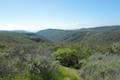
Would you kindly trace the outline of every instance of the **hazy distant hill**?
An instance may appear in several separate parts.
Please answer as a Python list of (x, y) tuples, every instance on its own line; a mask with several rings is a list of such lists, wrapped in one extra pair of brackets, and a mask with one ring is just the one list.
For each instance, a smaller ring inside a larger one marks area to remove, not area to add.
[(111, 44), (111, 43), (120, 41), (120, 26), (104, 26), (102, 27), (90, 28), (74, 30), (66, 30), (52, 29), (48, 29), (40, 31), (36, 33), (33, 33), (25, 31), (0, 31), (0, 41), (3, 42), (1, 41), (6, 42), (4, 41), (8, 42), (12, 41), (13, 42), (18, 42), (23, 43), (28, 42), (32, 43), (30, 42), (52, 42), (50, 41), (55, 42), (80, 42), (90, 44), (102, 44), (100, 45), (107, 44)]
[(4, 43), (13, 44), (17, 44), (15, 43), (20, 44), (18, 43), (23, 44), (30, 44), (38, 42), (47, 42), (48, 40), (40, 36), (35, 35), (37, 34), (31, 33), (24, 33), (20, 32), (22, 33), (11, 31), (0, 31), (0, 43)]
[(37, 32), (37, 34), (43, 36), (52, 41), (61, 41), (64, 37), (65, 36), (67, 35), (68, 31), (63, 30), (51, 29), (46, 29), (48, 30), (44, 30)]
[(26, 37), (27, 38), (36, 42), (51, 42), (49, 40), (42, 36), (38, 35), (35, 33), (23, 33)]
[(23, 33), (28, 33), (28, 31), (22, 30), (14, 30), (11, 32)]
[(105, 26), (93, 28), (80, 29), (76, 30), (63, 30), (51, 29), (43, 30), (36, 33), (39, 35), (41, 35), (49, 40), (56, 42), (63, 41), (65, 41), (70, 42), (68, 41), (75, 42), (82, 42), (93, 43), (102, 44), (107, 43), (105, 44), (110, 43), (111, 43), (120, 41), (120, 27), (119, 25), (117, 26)]

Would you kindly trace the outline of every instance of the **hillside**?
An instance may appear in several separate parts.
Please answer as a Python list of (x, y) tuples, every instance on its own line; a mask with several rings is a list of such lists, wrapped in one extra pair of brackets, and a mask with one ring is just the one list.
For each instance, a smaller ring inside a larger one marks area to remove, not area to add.
[(94, 44), (92, 43), (100, 44), (109, 43), (118, 42), (120, 39), (120, 35), (119, 37), (120, 33), (120, 27), (119, 25), (117, 26), (105, 26), (93, 28), (87, 28), (75, 30), (62, 30), (50, 29), (44, 30), (37, 32), (37, 34), (43, 36), (49, 40), (53, 41), (54, 42), (59, 42), (63, 41), (67, 42), (65, 41), (70, 42), (80, 42), (87, 43), (85, 42), (90, 43)]
[(49, 40), (42, 36), (38, 35), (37, 34), (28, 32), (29, 33), (22, 33), (25, 37), (33, 41), (38, 42), (51, 42)]
[(22, 33), (7, 31), (0, 31), (0, 43), (5, 44), (3, 43), (8, 44), (35, 44), (37, 42), (47, 42), (48, 40), (40, 36), (35, 35), (37, 34), (31, 33)]
[(46, 29), (48, 30), (43, 30), (36, 33), (39, 35), (41, 35), (54, 42), (55, 41), (59, 41), (63, 39), (64, 37), (68, 32), (68, 31), (61, 30), (53, 29)]

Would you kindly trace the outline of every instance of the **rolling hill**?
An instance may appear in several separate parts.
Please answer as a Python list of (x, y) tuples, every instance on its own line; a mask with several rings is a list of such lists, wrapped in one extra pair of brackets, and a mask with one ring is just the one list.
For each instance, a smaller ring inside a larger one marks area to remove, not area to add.
[(48, 40), (41, 36), (37, 36), (36, 34), (32, 33), (22, 33), (11, 31), (0, 31), (0, 43), (5, 44), (3, 43), (8, 44), (33, 44), (39, 42), (47, 42)]
[(9, 42), (7, 43), (11, 42), (22, 43), (27, 43), (25, 42), (29, 43), (44, 42), (56, 42), (54, 43), (61, 42), (79, 42), (89, 44), (97, 44), (104, 45), (111, 44), (115, 42), (119, 42), (120, 40), (120, 26), (118, 25), (116, 26), (105, 26), (92, 28), (88, 28), (73, 30), (65, 30), (53, 29), (49, 29), (38, 31), (37, 33), (33, 33), (24, 31), (0, 31), (0, 41), (3, 42)]
[(54, 42), (80, 42), (84, 43), (88, 42), (86, 43), (97, 44), (107, 44), (120, 41), (120, 35), (119, 37), (120, 33), (120, 26), (118, 25), (114, 26), (116, 25), (112, 26), (105, 26), (93, 28), (87, 28), (75, 30), (65, 30), (51, 29), (43, 30), (36, 33), (37, 34), (42, 36), (48, 39), (49, 40), (53, 41)]

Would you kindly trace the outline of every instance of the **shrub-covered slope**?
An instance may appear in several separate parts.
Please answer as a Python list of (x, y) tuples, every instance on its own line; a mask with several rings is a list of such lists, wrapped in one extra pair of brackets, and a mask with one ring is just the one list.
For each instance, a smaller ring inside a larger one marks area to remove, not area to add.
[(62, 30), (50, 29), (37, 32), (38, 35), (42, 35), (43, 36), (49, 40), (50, 40), (54, 42), (59, 42), (63, 41), (64, 43), (64, 41), (71, 42), (80, 42), (84, 43), (99, 44), (109, 44), (111, 43), (120, 41), (120, 35), (119, 37), (120, 33), (120, 27), (119, 25), (117, 26), (106, 26), (93, 28), (89, 28), (76, 30)]

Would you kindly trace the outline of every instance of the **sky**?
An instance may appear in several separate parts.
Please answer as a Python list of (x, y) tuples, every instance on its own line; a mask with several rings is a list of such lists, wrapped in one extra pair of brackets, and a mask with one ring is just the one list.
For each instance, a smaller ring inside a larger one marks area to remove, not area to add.
[(85, 28), (102, 26), (107, 25), (120, 25), (120, 0), (0, 0), (0, 30), (21, 30), (34, 31), (38, 31), (44, 29), (50, 28), (57, 29), (76, 29)]

